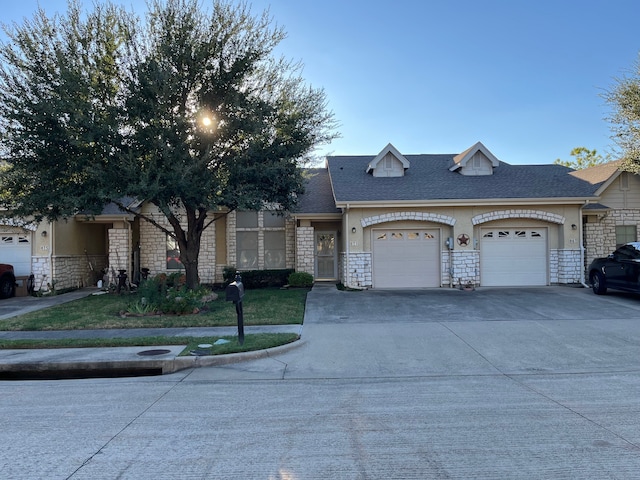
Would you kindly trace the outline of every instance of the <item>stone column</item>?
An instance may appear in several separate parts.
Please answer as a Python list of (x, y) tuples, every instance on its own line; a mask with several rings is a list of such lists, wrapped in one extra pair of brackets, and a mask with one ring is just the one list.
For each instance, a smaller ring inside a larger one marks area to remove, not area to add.
[(315, 276), (314, 257), (315, 252), (314, 237), (315, 228), (308, 226), (310, 227), (296, 227), (296, 262), (295, 269), (299, 272), (305, 272)]

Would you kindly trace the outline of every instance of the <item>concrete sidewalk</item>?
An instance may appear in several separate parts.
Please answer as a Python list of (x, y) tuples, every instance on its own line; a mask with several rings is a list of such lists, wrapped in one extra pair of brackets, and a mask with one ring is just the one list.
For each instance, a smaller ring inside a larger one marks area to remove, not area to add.
[[(301, 344), (299, 340), (290, 344), (265, 350), (223, 355), (209, 355), (179, 356), (185, 345), (171, 345), (143, 347), (33, 349), (14, 349), (0, 350), (0, 379), (25, 378), (61, 378), (113, 376), (154, 375), (165, 374), (188, 368), (225, 364), (266, 357), (287, 351)], [(0, 331), (0, 340), (37, 339), (127, 338), (156, 336), (177, 337), (185, 336), (196, 337), (229, 336), (237, 335), (237, 327), (194, 327), (190, 328), (171, 328), (29, 331)], [(98, 289), (82, 289), (70, 293), (48, 297), (19, 297), (3, 300), (0, 306), (0, 321), (9, 318), (72, 301), (96, 293)], [(293, 333), (301, 337), (303, 325), (295, 325), (245, 326), (244, 331), (245, 335), (265, 333)]]

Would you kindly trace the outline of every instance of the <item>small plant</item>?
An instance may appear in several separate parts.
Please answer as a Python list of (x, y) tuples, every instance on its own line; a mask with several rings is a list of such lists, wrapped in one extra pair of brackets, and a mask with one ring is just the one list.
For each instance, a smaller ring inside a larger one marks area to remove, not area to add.
[(288, 282), (291, 287), (298, 287), (309, 288), (313, 286), (313, 277), (311, 274), (304, 272), (292, 272), (288, 278)]
[(127, 313), (134, 315), (145, 315), (149, 314), (156, 313), (156, 309), (154, 305), (148, 303), (144, 297), (138, 301), (134, 303), (129, 305), (127, 309)]
[(160, 309), (163, 313), (172, 314), (184, 314), (197, 313), (203, 304), (202, 299), (207, 292), (203, 289), (193, 290), (189, 290), (183, 287), (181, 288), (174, 287), (167, 290), (166, 296), (160, 305)]

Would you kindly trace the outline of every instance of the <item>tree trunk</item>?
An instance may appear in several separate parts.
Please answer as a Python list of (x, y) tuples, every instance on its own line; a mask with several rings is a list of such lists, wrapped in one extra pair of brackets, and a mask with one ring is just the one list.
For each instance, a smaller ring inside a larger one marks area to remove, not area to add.
[(166, 216), (174, 229), (180, 252), (180, 259), (185, 269), (186, 287), (191, 290), (198, 288), (200, 283), (198, 270), (201, 239), (205, 224), (206, 214), (206, 210), (202, 208), (197, 210), (189, 206), (185, 207), (187, 220), (187, 227), (186, 232), (182, 227), (179, 220), (173, 215)]

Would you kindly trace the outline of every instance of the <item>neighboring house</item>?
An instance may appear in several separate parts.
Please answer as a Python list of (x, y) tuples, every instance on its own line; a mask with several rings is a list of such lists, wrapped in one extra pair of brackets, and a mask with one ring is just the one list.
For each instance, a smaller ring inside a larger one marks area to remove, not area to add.
[(35, 290), (44, 290), (74, 288), (96, 284), (97, 279), (101, 278), (100, 270), (107, 265), (107, 230), (112, 225), (93, 222), (84, 222), (72, 219), (55, 222), (42, 222), (38, 225), (31, 221), (0, 220), (0, 263), (8, 263), (14, 266), (16, 277), (24, 279), (33, 273)]
[[(225, 267), (233, 266), (240, 270), (291, 268), (311, 273), (317, 281), (341, 282), (352, 288), (414, 288), (464, 286), (536, 286), (583, 283), (585, 265), (594, 257), (608, 254), (617, 244), (637, 240), (637, 226), (640, 222), (640, 181), (637, 176), (619, 171), (617, 162), (576, 172), (561, 165), (511, 165), (500, 161), (480, 142), (460, 154), (436, 155), (404, 155), (389, 143), (377, 156), (328, 156), (325, 167), (306, 170), (307, 186), (296, 211), (283, 216), (268, 210), (257, 212), (231, 212), (223, 216), (203, 233), (199, 266), (200, 280), (205, 283), (221, 283)], [(126, 270), (131, 280), (137, 280), (143, 267), (152, 274), (182, 271), (176, 242), (153, 225), (110, 204), (102, 214), (90, 219), (80, 214), (71, 220), (37, 227), (3, 226), (6, 237), (16, 234), (11, 243), (0, 244), (0, 261), (5, 261), (10, 247), (19, 250), (23, 272), (29, 271), (27, 252), (31, 251), (31, 269), (36, 275), (36, 286), (54, 281), (57, 288), (87, 285), (101, 277), (95, 273), (105, 267), (113, 279), (119, 270)], [(168, 227), (166, 219), (152, 204), (128, 200), (128, 207), (152, 217), (157, 222)]]
[(593, 194), (598, 197), (597, 203), (589, 204), (583, 209), (584, 223), (585, 253), (585, 261), (587, 266), (594, 258), (606, 256), (622, 244), (638, 240), (638, 227), (640, 223), (640, 179), (637, 175), (619, 170), (622, 161), (617, 161), (573, 172), (570, 175), (588, 182), (592, 186)]

